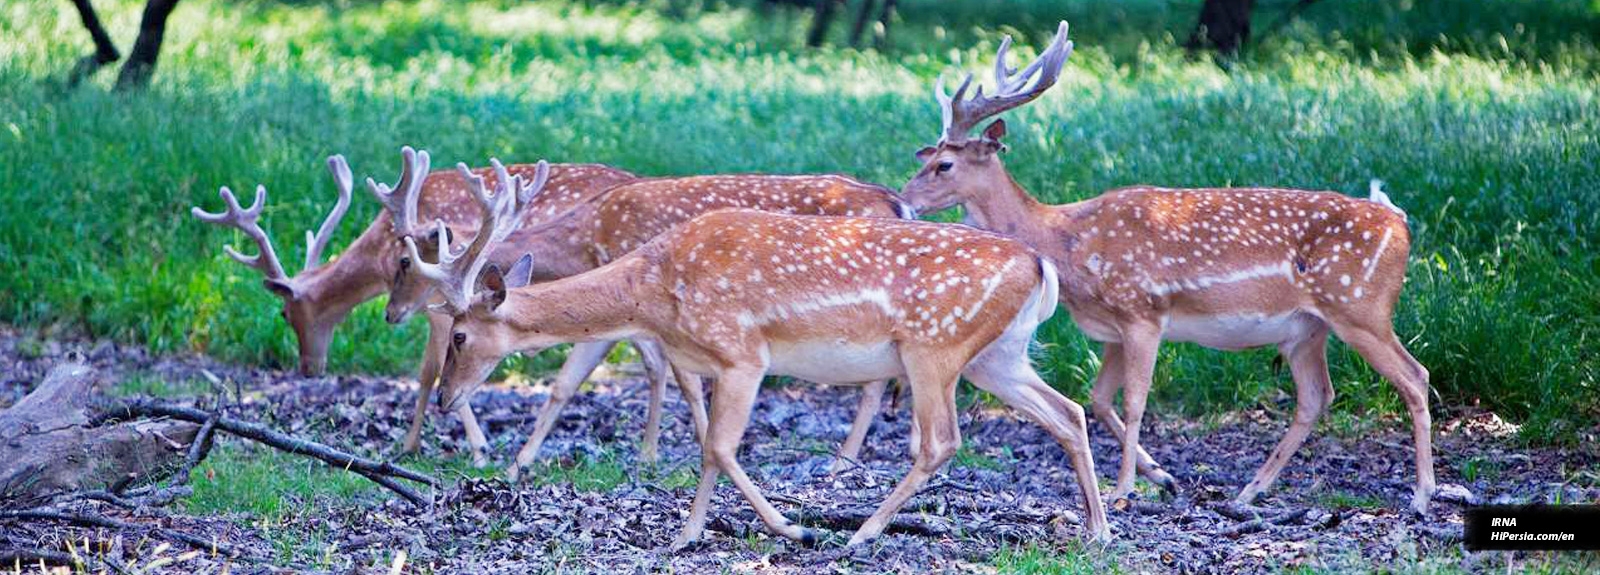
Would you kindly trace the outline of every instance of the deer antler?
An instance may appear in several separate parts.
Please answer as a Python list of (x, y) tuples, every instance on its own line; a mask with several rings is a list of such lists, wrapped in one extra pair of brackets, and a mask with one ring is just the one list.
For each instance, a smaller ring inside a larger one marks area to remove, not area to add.
[(419, 274), (438, 285), (447, 307), (459, 312), (465, 310), (470, 303), (477, 277), (487, 262), (488, 247), (510, 235), (519, 225), (521, 212), (541, 190), (548, 177), (549, 166), (545, 161), (539, 162), (533, 184), (526, 186), (520, 176), (511, 176), (496, 158), (490, 161), (498, 180), (495, 192), (491, 195), (486, 188), (483, 178), (472, 173), (465, 164), (458, 164), (458, 170), (473, 192), (482, 213), (477, 232), (468, 246), (461, 253), (453, 253), (444, 223), (436, 220), (435, 224), (439, 230), (438, 263), (430, 265), (421, 259), (414, 239), (409, 235), (404, 238), (407, 251)]
[(306, 231), (307, 249), (303, 271), (317, 267), (321, 262), (321, 254), (333, 232), (337, 227), (350, 206), (353, 184), (351, 172), (345, 159), (342, 155), (329, 156), (328, 165), (335, 180), (339, 195), (335, 206), (315, 233), (310, 230)]
[(935, 95), (941, 106), (943, 126), (941, 141), (954, 143), (965, 141), (969, 132), (983, 120), (1036, 99), (1055, 83), (1062, 67), (1073, 49), (1073, 43), (1067, 39), (1068, 23), (1062, 20), (1055, 36), (1037, 59), (1018, 72), (1006, 66), (1006, 57), (1012, 41), (1009, 35), (1004, 38), (998, 51), (995, 72), (996, 91), (993, 96), (985, 97), (981, 84), (970, 99), (964, 97), (972, 82), (972, 75), (968, 74), (953, 96), (945, 94), (942, 75), (936, 82)]
[(391, 226), (396, 236), (407, 236), (418, 230), (417, 215), (418, 200), (423, 183), (429, 173), (430, 159), (427, 151), (418, 152), (409, 146), (404, 146), (401, 151), (403, 160), (401, 177), (394, 188), (368, 178), (366, 182), (368, 189), (391, 215)]
[(242, 231), (257, 244), (259, 251), (255, 256), (246, 256), (237, 251), (231, 246), (224, 246), (225, 252), (232, 258), (240, 263), (258, 269), (269, 279), (278, 280), (288, 279), (267, 234), (257, 223), (266, 199), (266, 188), (258, 184), (253, 204), (248, 209), (242, 209), (232, 191), (226, 186), (221, 187), (219, 193), (226, 205), (226, 211), (219, 213), (209, 213), (198, 207), (191, 207), (192, 215), (203, 222), (234, 227)]

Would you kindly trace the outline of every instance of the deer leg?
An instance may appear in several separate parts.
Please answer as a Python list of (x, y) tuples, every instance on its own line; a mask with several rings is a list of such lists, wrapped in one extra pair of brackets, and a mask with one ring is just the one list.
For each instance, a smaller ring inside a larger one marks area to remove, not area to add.
[(1122, 364), (1125, 419), (1125, 429), (1122, 438), (1122, 459), (1116, 486), (1110, 496), (1113, 501), (1127, 497), (1133, 492), (1136, 474), (1141, 426), (1160, 342), (1160, 328), (1154, 325), (1134, 324), (1122, 327), (1122, 342), (1123, 351)]
[(1418, 515), (1426, 515), (1432, 496), (1436, 490), (1431, 443), (1431, 418), (1428, 406), (1428, 371), (1410, 355), (1387, 325), (1376, 328), (1351, 327), (1345, 329), (1335, 323), (1335, 330), (1338, 336), (1358, 352), (1380, 375), (1389, 380), (1406, 404), (1411, 415), (1417, 474), (1417, 481), (1411, 507)]
[[(1113, 401), (1117, 392), (1122, 386), (1122, 345), (1114, 342), (1107, 342), (1103, 344), (1102, 359), (1102, 366), (1096, 377), (1091, 394), (1093, 411), (1097, 419), (1122, 443), (1126, 428), (1121, 418), (1117, 415)], [(1140, 474), (1158, 485), (1169, 494), (1177, 495), (1177, 484), (1174, 478), (1157, 464), (1142, 446), (1135, 445), (1137, 456), (1137, 467)]]
[(456, 415), (463, 425), (469, 448), (471, 452), (473, 466), (477, 468), (486, 467), (489, 463), (487, 452), (488, 448), (486, 437), (478, 423), (473, 412), (469, 401), (464, 399), (459, 401), (456, 410)]
[(639, 353), (650, 384), (649, 397), (644, 435), (639, 457), (642, 462), (651, 463), (658, 461), (658, 449), (663, 400), (669, 374), (669, 368), (660, 348), (655, 342), (634, 340), (633, 344)]
[(949, 366), (932, 354), (915, 354), (922, 357), (911, 357), (902, 352), (907, 371), (906, 378), (912, 389), (913, 428), (920, 430), (912, 468), (874, 512), (852, 536), (847, 545), (859, 544), (878, 536), (904, 504), (954, 455), (961, 442), (957, 420), (954, 392), (959, 373), (958, 368)]
[(575, 344), (571, 349), (566, 360), (551, 387), (551, 396), (538, 412), (533, 433), (518, 453), (514, 462), (507, 472), (508, 481), (517, 481), (523, 468), (530, 464), (536, 459), (543, 441), (552, 430), (558, 419), (560, 411), (575, 394), (579, 386), (605, 357), (615, 342), (606, 341)]
[(1296, 411), (1293, 420), (1285, 434), (1251, 481), (1235, 499), (1240, 503), (1251, 503), (1264, 491), (1273, 485), (1283, 469), (1314, 428), (1317, 421), (1326, 411), (1334, 396), (1326, 359), (1327, 328), (1320, 328), (1305, 339), (1286, 343), (1280, 347), (1280, 352), (1289, 362), (1296, 387)]
[[(815, 543), (816, 537), (812, 532), (793, 524), (776, 510), (742, 469), (736, 458), (737, 450), (748, 423), (764, 371), (761, 367), (744, 366), (726, 370), (718, 374), (716, 388), (712, 398), (708, 434), (703, 448), (715, 457), (716, 467), (726, 474), (772, 532), (809, 546)], [(702, 486), (706, 480), (707, 474), (702, 474)], [(691, 516), (697, 511), (691, 509)]]
[(995, 353), (1001, 350), (991, 350), (967, 367), (965, 374), (974, 385), (994, 395), (1048, 431), (1068, 453), (1084, 502), (1087, 520), (1085, 527), (1091, 538), (1102, 541), (1108, 540), (1111, 536), (1098, 490), (1098, 481), (1088, 440), (1085, 414), (1082, 407), (1049, 387), (1028, 364), (1025, 344), (1010, 353)]
[(448, 341), (451, 317), (440, 314), (431, 314), (427, 315), (429, 332), (418, 377), (418, 395), (412, 419), (403, 442), (403, 453), (416, 453), (420, 447), (420, 437), (427, 413), (432, 391), (439, 376)]
[(877, 380), (863, 386), (859, 400), (856, 415), (851, 428), (829, 472), (836, 473), (845, 470), (848, 461), (859, 461), (859, 455), (870, 427), (879, 412), (882, 402), (882, 397), (887, 386), (887, 380)]
[(703, 443), (708, 427), (703, 381), (701, 377), (678, 368), (676, 365), (671, 365), (676, 380), (679, 384), (680, 391), (689, 406), (691, 419), (695, 429), (696, 437)]
[[(712, 496), (720, 474), (716, 456), (708, 449), (702, 449), (702, 474), (691, 507), (690, 515), (685, 524), (684, 529), (671, 545), (671, 549), (681, 549), (698, 540), (703, 532)], [(685, 381), (679, 373), (679, 381)], [(702, 431), (702, 444), (704, 442)]]

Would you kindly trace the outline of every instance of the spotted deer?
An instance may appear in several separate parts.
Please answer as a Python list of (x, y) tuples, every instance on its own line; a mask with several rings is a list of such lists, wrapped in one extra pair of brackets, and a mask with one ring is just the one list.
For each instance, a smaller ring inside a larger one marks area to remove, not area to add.
[[(522, 254), (533, 254), (532, 263), (522, 271), (533, 281), (549, 281), (587, 271), (635, 249), (657, 235), (694, 216), (717, 209), (736, 207), (791, 214), (914, 218), (892, 190), (838, 175), (783, 175), (739, 174), (646, 179), (625, 183), (538, 224), (512, 234), (490, 257), (505, 270)], [(521, 469), (534, 461), (563, 408), (613, 345), (612, 340), (577, 343), (552, 384), (551, 398), (540, 408), (533, 431), (508, 470), (508, 478), (518, 479)], [(415, 258), (426, 258), (430, 250), (423, 248), (415, 255), (403, 254), (391, 288), (387, 314), (391, 322), (402, 321), (431, 300), (434, 283), (410, 262)], [(858, 458), (869, 427), (879, 410), (886, 382), (876, 381), (864, 386), (855, 420), (835, 462), (835, 471)], [(652, 462), (656, 457), (666, 377), (652, 377), (641, 459)], [(413, 221), (405, 214), (406, 198), (392, 194), (380, 198), (398, 221)], [(635, 341), (647, 366), (664, 364), (655, 345), (648, 340)], [(691, 401), (691, 414), (698, 432), (704, 429), (705, 417)], [(475, 233), (471, 229), (445, 230), (445, 236)], [(441, 233), (409, 235), (433, 239)], [(432, 315), (430, 323), (442, 316)]]
[[(354, 182), (344, 157), (336, 155), (327, 160), (338, 190), (338, 201), (315, 233), (307, 231), (308, 245), (304, 268), (294, 276), (287, 276), (268, 235), (258, 222), (267, 197), (265, 186), (258, 186), (252, 206), (242, 209), (232, 191), (224, 186), (219, 193), (226, 206), (222, 213), (208, 213), (196, 206), (190, 212), (200, 221), (239, 229), (258, 247), (256, 255), (245, 256), (228, 245), (224, 250), (234, 259), (263, 273), (265, 287), (284, 301), (281, 313), (297, 337), (300, 374), (319, 375), (325, 370), (327, 351), (334, 330), (356, 306), (386, 292), (395, 273), (403, 245), (399, 238), (418, 230), (396, 224), (387, 211), (381, 211), (360, 235), (334, 259), (324, 263), (320, 256), (349, 207)], [(407, 156), (409, 170), (396, 187), (408, 191), (408, 211), (420, 218), (456, 225), (477, 219), (464, 178), (454, 171), (428, 174), (425, 156), (417, 170), (415, 153)], [(599, 164), (552, 164), (544, 191), (523, 212), (529, 224), (583, 202), (616, 184), (636, 178), (630, 173)], [(418, 415), (425, 413), (425, 401), (443, 356), (443, 335), (429, 335), (436, 353), (425, 356), (418, 381), (422, 382)], [(464, 404), (457, 414), (464, 424), (475, 460), (482, 462), (486, 442), (469, 407)], [(420, 445), (421, 420), (415, 417), (403, 443), (404, 451), (415, 451)], [(528, 177), (537, 169), (535, 165), (514, 165), (506, 167), (509, 173)], [(375, 193), (394, 193), (369, 181), (369, 188)], [(482, 176), (491, 170), (483, 168), (473, 172)], [(442, 331), (449, 325), (430, 324)]]
[(962, 226), (883, 218), (790, 215), (731, 208), (699, 216), (596, 269), (556, 281), (527, 285), (489, 265), (480, 280), (464, 273), (435, 284), (455, 293), (444, 300), (468, 304), (452, 310), (455, 317), (441, 385), (441, 406), (447, 409), (480, 385), (503, 357), (514, 351), (570, 342), (645, 337), (658, 341), (672, 364), (687, 372), (716, 379), (703, 446), (702, 475), (685, 528), (673, 545), (682, 547), (701, 536), (718, 476), (724, 472), (772, 531), (800, 542), (815, 542), (815, 534), (789, 522), (765, 498), (735, 457), (764, 375), (784, 375), (836, 385), (902, 376), (912, 392), (914, 464), (904, 479), (852, 537), (852, 545), (876, 537), (899, 508), (951, 457), (960, 444), (954, 392), (962, 375), (1046, 428), (1069, 454), (1081, 492), (1091, 537), (1109, 538), (1089, 450), (1082, 408), (1047, 386), (1032, 369), (1026, 351), (1037, 326), (1055, 312), (1057, 282), (1055, 266), (1015, 240)]
[[(1411, 413), (1417, 477), (1411, 508), (1424, 514), (1435, 489), (1428, 405), (1428, 371), (1410, 355), (1393, 332), (1392, 313), (1404, 282), (1410, 239), (1406, 215), (1373, 183), (1369, 200), (1334, 193), (1267, 188), (1168, 189), (1145, 186), (1121, 188), (1081, 202), (1055, 206), (1040, 203), (1010, 177), (999, 157), (1005, 122), (996, 119), (976, 139), (968, 136), (979, 121), (1034, 100), (1054, 83), (1072, 47), (1064, 21), (1050, 45), (1024, 70), (1015, 74), (1004, 62), (1009, 38), (1001, 45), (995, 71), (997, 91), (965, 97), (971, 76), (952, 97), (936, 86), (944, 121), (941, 140), (916, 154), (923, 165), (901, 192), (921, 212), (961, 205), (970, 224), (1022, 239), (1060, 266), (1060, 296), (1080, 330), (1103, 345), (1102, 366), (1091, 391), (1095, 416), (1122, 440), (1123, 453), (1113, 500), (1131, 493), (1136, 470), (1171, 491), (1176, 484), (1139, 445), (1140, 430), (1160, 341), (1187, 341), (1227, 351), (1274, 344), (1290, 365), (1297, 390), (1297, 411), (1288, 431), (1236, 500), (1248, 503), (1271, 486), (1334, 397), (1325, 354), (1328, 333), (1336, 334), (1395, 386)], [(1125, 422), (1116, 415), (1111, 404), (1118, 388), (1123, 391)]]

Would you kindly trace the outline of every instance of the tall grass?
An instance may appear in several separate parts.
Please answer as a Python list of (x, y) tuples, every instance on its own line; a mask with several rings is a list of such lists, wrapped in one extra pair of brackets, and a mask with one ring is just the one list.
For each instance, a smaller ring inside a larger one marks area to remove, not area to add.
[[(938, 116), (927, 87), (948, 66), (986, 67), (999, 38), (976, 27), (1007, 22), (1006, 4), (962, 17), (979, 2), (952, 4), (945, 23), (917, 19), (909, 2), (893, 51), (794, 50), (804, 19), (717, 6), (421, 1), (300, 3), (194, 1), (179, 4), (154, 85), (143, 94), (108, 93), (108, 80), (68, 93), (55, 81), (89, 46), (69, 4), (50, 0), (17, 0), (0, 9), (0, 322), (67, 324), (162, 351), (198, 349), (232, 361), (293, 364), (293, 339), (255, 273), (225, 259), (220, 248), (243, 237), (192, 221), (188, 206), (216, 207), (215, 188), (265, 183), (272, 194), (264, 222), (287, 264), (301, 260), (299, 235), (319, 221), (335, 195), (320, 158), (343, 152), (359, 175), (392, 178), (400, 144), (429, 148), (441, 164), (501, 159), (605, 162), (646, 175), (732, 171), (841, 172), (898, 187), (917, 167), (910, 154), (937, 134)], [(1181, 3), (1148, 17), (1136, 3), (1073, 22), (1079, 46), (1058, 88), (1011, 117), (1008, 165), (1019, 181), (1047, 202), (1065, 202), (1134, 182), (1176, 186), (1283, 185), (1364, 194), (1367, 179), (1381, 177), (1411, 218), (1415, 238), (1410, 278), (1396, 321), (1399, 333), (1431, 372), (1441, 408), (1479, 402), (1524, 425), (1530, 440), (1572, 441), (1600, 415), (1600, 257), (1600, 124), (1594, 48), (1583, 40), (1596, 17), (1583, 3), (1502, 2), (1504, 11), (1478, 9), (1490, 30), (1525, 12), (1544, 39), (1512, 36), (1498, 55), (1463, 16), (1438, 24), (1463, 33), (1413, 51), (1422, 17), (1378, 18), (1374, 40), (1356, 49), (1347, 30), (1322, 28), (1354, 17), (1315, 14), (1273, 37), (1227, 72), (1185, 56), (1171, 33), (1129, 43), (1153, 16), (1152, 30), (1182, 30)], [(1268, 350), (1234, 355), (1169, 345), (1159, 370), (1158, 404), (1190, 412), (1250, 405), (1289, 383), (1270, 369)], [(334, 370), (394, 373), (412, 369), (424, 326), (382, 324), (379, 300), (361, 307), (337, 333), (330, 360)], [(1082, 398), (1096, 366), (1095, 351), (1062, 315), (1040, 331), (1042, 364), (1061, 387)], [(1335, 346), (1336, 409), (1378, 414), (1396, 411), (1397, 397), (1353, 353)], [(137, 2), (99, 2), (114, 36), (126, 44), (137, 24)], [(378, 207), (359, 197), (333, 245), (347, 244)], [(1044, 2), (1016, 2), (1021, 25), (1057, 18)], [(1080, 1), (1061, 10), (1070, 17), (1105, 4)], [(1384, 37), (1405, 49), (1375, 49)]]

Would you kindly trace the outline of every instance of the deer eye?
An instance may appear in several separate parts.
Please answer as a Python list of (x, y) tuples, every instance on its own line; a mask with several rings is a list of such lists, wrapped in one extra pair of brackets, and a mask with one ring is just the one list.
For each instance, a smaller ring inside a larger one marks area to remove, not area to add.
[(411, 261), (409, 257), (401, 257), (399, 264), (401, 270), (407, 270), (411, 265)]
[(458, 332), (453, 335), (453, 339), (454, 345), (458, 347), (464, 344), (467, 338), (465, 333)]
[(939, 173), (944, 173), (950, 171), (953, 167), (953, 162), (949, 161), (941, 161), (936, 167), (936, 171)]

